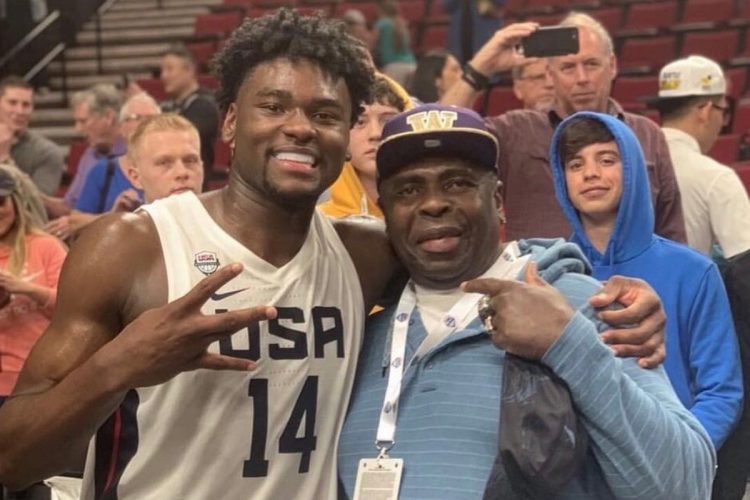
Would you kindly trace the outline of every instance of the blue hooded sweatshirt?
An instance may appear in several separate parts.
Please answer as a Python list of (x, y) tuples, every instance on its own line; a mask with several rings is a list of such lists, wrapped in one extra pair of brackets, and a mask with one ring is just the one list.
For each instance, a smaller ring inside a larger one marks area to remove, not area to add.
[[(635, 135), (625, 123), (612, 116), (591, 112), (573, 114), (559, 125), (552, 139), (550, 155), (557, 199), (574, 231), (571, 240), (579, 245), (592, 265), (594, 278), (605, 280), (616, 274), (640, 278), (650, 284), (660, 296), (667, 316), (665, 369), (680, 400), (696, 417), (708, 432), (717, 450), (732, 430), (741, 410), (743, 391), (737, 341), (726, 292), (716, 265), (697, 251), (654, 234), (654, 218), (646, 165), (640, 145)], [(568, 197), (564, 167), (559, 146), (561, 132), (576, 117), (594, 118), (604, 124), (615, 137), (622, 165), (622, 193), (613, 233), (603, 254), (597, 250), (587, 236), (578, 213)]]

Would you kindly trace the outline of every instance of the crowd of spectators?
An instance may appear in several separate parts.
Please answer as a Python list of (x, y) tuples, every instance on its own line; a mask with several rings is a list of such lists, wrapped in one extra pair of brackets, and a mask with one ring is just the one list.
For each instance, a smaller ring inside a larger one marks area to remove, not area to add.
[[(377, 69), (368, 99), (350, 129), (347, 156), (340, 175), (320, 198), (319, 210), (331, 218), (389, 218), (379, 191), (383, 179), (378, 153), (388, 121), (424, 103), (441, 103), (440, 113), (424, 115), (423, 127), (452, 128), (443, 112), (453, 106), (472, 109), (499, 74), (510, 74), (513, 91), (523, 108), (484, 118), (485, 135), (497, 143), (498, 216), (503, 224), (503, 236), (511, 241), (539, 238), (563, 238), (577, 243), (591, 275), (603, 282), (618, 274), (644, 279), (659, 295), (667, 316), (665, 371), (681, 403), (703, 426), (719, 459), (713, 495), (714, 500), (739, 500), (750, 470), (750, 444), (742, 377), (750, 368), (729, 306), (750, 298), (727, 296), (719, 269), (747, 261), (750, 249), (750, 197), (734, 170), (707, 155), (731, 117), (728, 83), (721, 65), (702, 56), (692, 56), (671, 62), (660, 71), (658, 98), (650, 104), (661, 114), (661, 126), (643, 115), (628, 112), (611, 95), (618, 68), (612, 36), (600, 22), (586, 14), (571, 12), (559, 24), (578, 29), (578, 53), (526, 61), (515, 47), (539, 28), (535, 22), (515, 23), (501, 28), (502, 1), (443, 2), (452, 24), (445, 49), (414, 55), (407, 21), (399, 13), (397, 1), (381, 0), (377, 18), (371, 23), (356, 9), (342, 14), (347, 30), (367, 52), (366, 64)], [(230, 138), (237, 132), (223, 115), (213, 91), (199, 85), (197, 60), (186, 46), (177, 43), (161, 54), (160, 77), (168, 99), (160, 103), (134, 84), (124, 90), (108, 84), (98, 84), (74, 94), (69, 102), (76, 130), (88, 143), (69, 183), (63, 183), (65, 168), (63, 149), (28, 127), (34, 112), (34, 88), (15, 75), (0, 80), (0, 407), (11, 394), (26, 357), (52, 320), (57, 297), (57, 284), (68, 249), (92, 224), (107, 224), (107, 213), (137, 211), (140, 206), (189, 191), (199, 195), (221, 176), (215, 170), (217, 137)], [(367, 366), (381, 369), (382, 345)], [(345, 489), (351, 494), (356, 471), (349, 470)], [(389, 211), (398, 198), (390, 181)], [(228, 144), (234, 162), (235, 140)], [(748, 463), (738, 470), (734, 463)]]

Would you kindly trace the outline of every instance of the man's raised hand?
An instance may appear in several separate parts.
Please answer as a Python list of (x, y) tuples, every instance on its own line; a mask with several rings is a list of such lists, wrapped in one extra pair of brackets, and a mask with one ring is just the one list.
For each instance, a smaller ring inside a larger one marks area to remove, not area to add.
[(248, 371), (254, 369), (254, 361), (207, 352), (207, 348), (212, 342), (230, 336), (238, 330), (251, 324), (276, 317), (276, 308), (267, 306), (258, 306), (215, 314), (202, 314), (201, 308), (210, 296), (242, 271), (241, 264), (232, 264), (223, 267), (198, 283), (184, 296), (161, 307), (146, 311), (123, 329), (119, 335), (101, 349), (100, 354), (108, 372), (117, 378), (115, 385), (122, 390), (159, 384), (165, 382), (181, 372), (200, 369)]
[(525, 283), (512, 280), (476, 279), (464, 283), (461, 288), (468, 293), (482, 293), (490, 296), (490, 305), (494, 313), (492, 317), (493, 330), (493, 342), (499, 347), (511, 353), (528, 359), (539, 360), (560, 335), (574, 314), (573, 310), (561, 293), (538, 276), (535, 263), (530, 263), (525, 270)]

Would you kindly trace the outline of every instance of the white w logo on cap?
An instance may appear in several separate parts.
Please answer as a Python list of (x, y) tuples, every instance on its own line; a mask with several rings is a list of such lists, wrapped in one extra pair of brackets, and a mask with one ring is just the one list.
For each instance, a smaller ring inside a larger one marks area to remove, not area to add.
[(450, 129), (458, 118), (458, 114), (454, 111), (445, 111), (431, 110), (413, 114), (405, 119), (414, 132), (419, 132), (433, 130)]

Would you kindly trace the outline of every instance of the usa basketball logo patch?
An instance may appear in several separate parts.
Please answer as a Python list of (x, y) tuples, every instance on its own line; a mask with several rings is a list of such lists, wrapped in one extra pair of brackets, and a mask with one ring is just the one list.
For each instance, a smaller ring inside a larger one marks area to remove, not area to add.
[(201, 272), (206, 275), (212, 274), (220, 267), (220, 262), (217, 256), (214, 252), (203, 251), (195, 254), (194, 259), (194, 266)]

